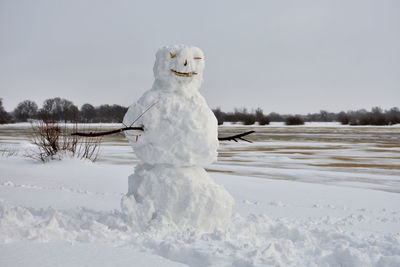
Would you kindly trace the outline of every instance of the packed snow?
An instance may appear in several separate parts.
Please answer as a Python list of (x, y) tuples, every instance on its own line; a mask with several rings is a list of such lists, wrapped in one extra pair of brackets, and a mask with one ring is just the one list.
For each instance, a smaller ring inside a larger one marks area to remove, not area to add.
[[(2, 201), (0, 205), (0, 266), (16, 266), (20, 261), (22, 266), (50, 265), (55, 262), (62, 267), (71, 261), (66, 255), (75, 257), (75, 265), (110, 266), (110, 260), (116, 260), (116, 266), (127, 266), (127, 259), (136, 259), (144, 266), (155, 264), (162, 266), (176, 266), (172, 263), (180, 263), (191, 266), (264, 266), (268, 265), (293, 266), (397, 266), (400, 262), (400, 195), (383, 191), (288, 181), (263, 179), (218, 173), (210, 174), (218, 183), (224, 185), (235, 199), (231, 226), (224, 230), (218, 230), (211, 233), (201, 233), (192, 228), (182, 231), (173, 230), (166, 221), (142, 231), (137, 230), (135, 223), (120, 210), (120, 201), (127, 191), (127, 177), (132, 171), (132, 166), (103, 163), (91, 163), (73, 159), (42, 164), (22, 157), (1, 158), (0, 194)], [(43, 253), (53, 245), (63, 251), (44, 258)], [(110, 254), (103, 252), (109, 247)], [(27, 262), (26, 257), (33, 259)]]
[(161, 164), (152, 165), (146, 164), (141, 164), (136, 166), (135, 171), (129, 178), (129, 185), (128, 196), (123, 198), (121, 204), (122, 212), (140, 227), (138, 228), (144, 230), (157, 224), (169, 222), (170, 228), (183, 229), (194, 228), (198, 231), (205, 232), (213, 232), (216, 228), (223, 229), (230, 225), (231, 213), (234, 200), (221, 185), (217, 185), (210, 177), (208, 173), (201, 167), (177, 167)]
[(129, 186), (128, 195), (121, 202), (122, 210), (130, 220), (139, 224), (140, 229), (145, 229), (157, 223), (168, 223), (170, 227), (178, 229), (195, 228), (201, 232), (212, 232), (217, 229), (225, 229), (230, 223), (233, 199), (223, 186), (216, 184), (203, 168), (217, 159), (218, 135), (217, 120), (198, 90), (202, 82), (202, 77), (204, 66), (204, 56), (200, 48), (183, 45), (174, 45), (161, 48), (156, 55), (156, 61), (153, 69), (155, 81), (152, 88), (148, 91), (135, 103), (128, 109), (122, 124), (129, 126), (143, 126), (144, 132), (132, 131), (124, 131), (137, 157), (145, 163), (136, 166), (134, 174), (129, 177)]

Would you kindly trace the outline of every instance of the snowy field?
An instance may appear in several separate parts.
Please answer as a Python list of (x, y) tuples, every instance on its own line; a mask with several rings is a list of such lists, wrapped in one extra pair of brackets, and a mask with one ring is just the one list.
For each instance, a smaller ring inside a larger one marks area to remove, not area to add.
[[(352, 127), (329, 123), (313, 123), (288, 127), (281, 124), (259, 127), (246, 127), (238, 125), (226, 125), (219, 127), (220, 136), (254, 129), (257, 133), (248, 138), (254, 143), (225, 142), (220, 145), (218, 162), (206, 167), (212, 178), (227, 189), (235, 199), (234, 213), (230, 228), (209, 234), (199, 234), (193, 229), (177, 232), (168, 232), (168, 226), (135, 233), (131, 224), (120, 211), (120, 200), (127, 191), (127, 179), (138, 162), (126, 140), (120, 135), (104, 137), (97, 163), (70, 159), (43, 164), (23, 156), (31, 150), (29, 124), (0, 125), (0, 266), (248, 266), (400, 266), (400, 127)], [(116, 128), (120, 125), (90, 125), (98, 130)]]

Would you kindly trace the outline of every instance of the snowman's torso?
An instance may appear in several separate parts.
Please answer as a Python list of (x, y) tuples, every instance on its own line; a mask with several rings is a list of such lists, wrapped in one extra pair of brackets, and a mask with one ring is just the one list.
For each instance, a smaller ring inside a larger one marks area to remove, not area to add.
[(128, 126), (148, 108), (155, 103), (157, 103), (143, 115), (134, 125), (144, 125), (144, 131), (137, 139), (135, 135), (139, 133), (130, 132), (127, 136), (138, 158), (149, 164), (167, 164), (175, 166), (191, 166), (195, 165), (202, 166), (211, 163), (216, 160), (218, 143), (217, 121), (213, 113), (208, 106), (204, 98), (199, 94), (197, 90), (188, 91), (184, 91), (179, 88), (176, 90), (169, 90), (153, 88), (145, 93), (138, 101), (130, 107), (124, 119), (124, 124)]

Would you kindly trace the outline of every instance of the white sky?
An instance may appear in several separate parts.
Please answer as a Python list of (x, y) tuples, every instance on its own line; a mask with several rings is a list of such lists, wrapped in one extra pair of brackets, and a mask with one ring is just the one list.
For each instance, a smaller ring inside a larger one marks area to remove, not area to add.
[(219, 107), (228, 112), (235, 107), (262, 108), (264, 112), (297, 113), (317, 112), (322, 109), (336, 111), (380, 106), (386, 109), (400, 104), (400, 1), (345, 0), (317, 1), (142, 1), (69, 0), (61, 1), (0, 0), (0, 96), (7, 111), (11, 111), (21, 101), (27, 99), (35, 100), (40, 107), (45, 99), (58, 96), (69, 99), (80, 107), (83, 103), (131, 105), (153, 84), (152, 68), (158, 47), (169, 44), (184, 43), (200, 47), (206, 54), (205, 80), (201, 91), (212, 108)]

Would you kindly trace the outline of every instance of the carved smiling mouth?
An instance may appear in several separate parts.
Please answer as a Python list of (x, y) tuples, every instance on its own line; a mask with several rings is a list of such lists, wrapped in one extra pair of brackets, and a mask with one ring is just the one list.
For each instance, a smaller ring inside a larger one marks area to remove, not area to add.
[(190, 77), (194, 75), (195, 75), (199, 74), (195, 72), (191, 72), (185, 73), (179, 72), (172, 69), (171, 68), (171, 73), (172, 71), (175, 75), (179, 76)]

